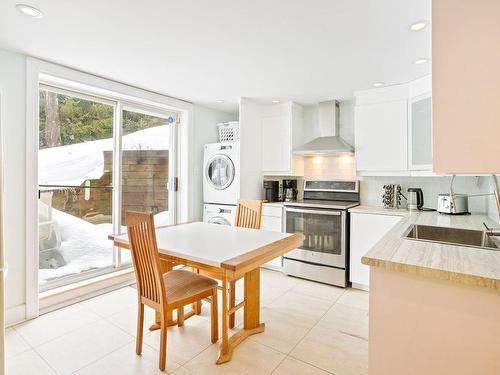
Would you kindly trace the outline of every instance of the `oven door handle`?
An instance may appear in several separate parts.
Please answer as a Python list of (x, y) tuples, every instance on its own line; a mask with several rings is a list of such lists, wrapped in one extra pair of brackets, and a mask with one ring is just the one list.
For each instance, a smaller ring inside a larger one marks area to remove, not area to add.
[(343, 212), (339, 211), (334, 211), (320, 210), (300, 209), (285, 207), (285, 215), (288, 211), (289, 212), (306, 213), (317, 214), (335, 216), (341, 216)]

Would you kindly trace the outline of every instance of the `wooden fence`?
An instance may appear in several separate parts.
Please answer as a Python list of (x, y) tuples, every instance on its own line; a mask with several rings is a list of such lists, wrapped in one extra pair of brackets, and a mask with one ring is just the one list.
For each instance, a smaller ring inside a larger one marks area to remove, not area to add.
[[(125, 216), (126, 211), (137, 211), (157, 213), (168, 210), (168, 193), (167, 189), (168, 177), (169, 150), (124, 150), (122, 154), (122, 224), (126, 225)], [(52, 200), (52, 207), (95, 224), (102, 223), (111, 223), (112, 207), (112, 189), (99, 187), (112, 185), (112, 151), (103, 151), (104, 161), (103, 175), (99, 179), (90, 180), (91, 189), (85, 189), (85, 183), (81, 188), (69, 189), (55, 189)]]

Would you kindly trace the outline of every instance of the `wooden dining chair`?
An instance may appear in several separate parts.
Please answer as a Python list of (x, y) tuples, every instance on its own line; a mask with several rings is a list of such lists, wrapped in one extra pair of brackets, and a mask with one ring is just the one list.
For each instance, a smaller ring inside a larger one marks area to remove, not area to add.
[(239, 199), (237, 202), (235, 226), (240, 227), (256, 229), (260, 229), (261, 225), (262, 207), (262, 200), (245, 200)]
[[(241, 227), (255, 229), (261, 229), (262, 205), (262, 200), (247, 200), (239, 199), (237, 202), (235, 225), (237, 227)], [(236, 293), (236, 280), (230, 281), (229, 294), (229, 303), (231, 308), (235, 307)], [(229, 317), (229, 328), (234, 328), (235, 324), (235, 315), (231, 314)]]
[(136, 352), (139, 356), (142, 351), (143, 328), (144, 322), (144, 304), (160, 312), (161, 318), (160, 326), (161, 334), (159, 362), (159, 368), (163, 371), (166, 367), (167, 325), (167, 313), (175, 309), (178, 309), (178, 319), (182, 319), (184, 306), (188, 305), (205, 298), (211, 298), (211, 340), (214, 344), (218, 339), (217, 282), (211, 278), (184, 270), (172, 270), (162, 275), (159, 254), (157, 246), (153, 215), (148, 213), (126, 212), (127, 220), (128, 234), (137, 283), (138, 299), (138, 313), (136, 347)]

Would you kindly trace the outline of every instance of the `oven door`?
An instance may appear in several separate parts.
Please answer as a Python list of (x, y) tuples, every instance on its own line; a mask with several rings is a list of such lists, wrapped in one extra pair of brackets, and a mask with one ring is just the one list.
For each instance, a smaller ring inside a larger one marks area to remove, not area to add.
[(300, 247), (286, 254), (284, 257), (310, 263), (319, 264), (342, 268), (346, 268), (346, 243), (345, 222), (346, 212), (342, 210), (326, 210), (291, 207), (285, 207), (284, 224), (285, 231), (288, 233), (301, 233), (306, 237)]

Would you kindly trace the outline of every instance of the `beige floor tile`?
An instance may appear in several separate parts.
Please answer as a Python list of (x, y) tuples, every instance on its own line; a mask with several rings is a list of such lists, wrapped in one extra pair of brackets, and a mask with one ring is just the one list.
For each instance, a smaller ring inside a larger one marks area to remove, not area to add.
[(329, 373), (311, 365), (295, 359), (288, 356), (278, 367), (272, 374), (275, 375), (328, 375)]
[(230, 362), (220, 365), (215, 364), (218, 357), (219, 349), (218, 345), (213, 345), (204, 351), (199, 355), (183, 366), (198, 375), (235, 374), (256, 374), (261, 375), (270, 374), (277, 366), (284, 359), (285, 355), (273, 349), (250, 340), (246, 340), (237, 347), (233, 353), (233, 356)]
[(107, 321), (101, 320), (78, 329), (42, 345), (35, 349), (49, 364), (60, 375), (70, 374), (120, 348), (133, 341), (133, 337), (127, 334)]
[(75, 304), (43, 315), (35, 319), (23, 323), (14, 327), (17, 332), (25, 339), (27, 343), (34, 347), (38, 346), (88, 324), (98, 321), (102, 318), (93, 312), (88, 310), (77, 304)]
[(28, 344), (15, 329), (11, 328), (5, 329), (5, 353), (6, 359), (26, 351), (30, 349), (30, 347)]
[(368, 344), (367, 340), (318, 325), (317, 324), (291, 352), (290, 356), (313, 365), (320, 368), (338, 375), (367, 375), (368, 348)]
[(318, 325), (337, 330), (341, 332), (357, 336), (366, 340), (368, 339), (368, 311), (366, 310), (337, 303), (325, 314), (318, 324)]
[(279, 271), (269, 270), (270, 269), (261, 268), (261, 281), (265, 283), (279, 283), (279, 284), (290, 288), (294, 286), (300, 279), (289, 276)]
[(265, 306), (265, 307), (269, 306), (279, 298), (292, 289), (278, 286), (275, 284), (270, 285), (266, 284), (261, 286), (261, 294), (260, 298), (261, 302), (261, 306)]
[[(110, 316), (106, 318), (106, 320), (122, 329), (126, 332), (131, 335), (136, 336), (137, 330), (137, 305), (133, 308), (127, 307), (121, 311)], [(155, 321), (155, 311), (145, 305), (144, 310), (145, 314), (144, 321), (144, 334), (146, 334), (150, 331), (148, 329)]]
[[(219, 366), (215, 365), (220, 343), (210, 344), (210, 303), (204, 302), (201, 316), (195, 316), (187, 320), (184, 327), (170, 327), (168, 331), (168, 372), (180, 375), (227, 374), (298, 374), (327, 375), (326, 371), (340, 375), (367, 374), (368, 293), (350, 289), (343, 289), (293, 278), (276, 271), (261, 270), (261, 320), (267, 324), (265, 332), (252, 336), (235, 349), (232, 362)], [(135, 354), (135, 339), (137, 319), (137, 297), (135, 289), (127, 287), (45, 315), (37, 319), (6, 330), (6, 349), (8, 374), (68, 374), (77, 371), (77, 375), (92, 374), (158, 374), (159, 331), (150, 332), (146, 329), (154, 320), (154, 311), (146, 307), (144, 346), (142, 357)], [(237, 302), (243, 298), (243, 279), (237, 283)], [(237, 313), (236, 324), (241, 327), (244, 312), (240, 309)], [(221, 326), (220, 320), (221, 294), (219, 293), (219, 330)]]
[(137, 310), (137, 290), (131, 287), (125, 287), (115, 291), (81, 302), (81, 305), (103, 317), (107, 317), (117, 313), (126, 308), (134, 309)]
[(361, 309), (368, 310), (369, 308), (369, 292), (353, 289), (347, 289), (345, 293), (338, 299), (338, 303), (354, 307)]
[(44, 360), (33, 350), (29, 350), (22, 353), (12, 357), (6, 359), (6, 374), (9, 375), (54, 375), (56, 374)]
[(266, 324), (265, 332), (250, 336), (250, 339), (259, 343), (263, 344), (286, 354), (290, 352), (309, 331), (312, 327), (312, 325), (299, 319), (287, 315), (269, 308), (263, 308), (261, 314), (261, 321)]
[(268, 306), (269, 308), (279, 313), (285, 314), (294, 318), (297, 320), (302, 320), (303, 323), (311, 325), (316, 323), (329, 309), (333, 304), (334, 302), (290, 291), (281, 296)]
[(294, 292), (327, 300), (333, 303), (337, 301), (344, 293), (346, 289), (329, 285), (314, 282), (305, 280), (301, 280), (293, 287), (292, 291)]
[(196, 375), (196, 374), (190, 371), (184, 367), (181, 367), (177, 369), (171, 374), (178, 375)]
[[(113, 352), (101, 359), (76, 372), (75, 375), (112, 375), (116, 374), (123, 375), (142, 375), (165, 374), (159, 370), (159, 353), (147, 345), (143, 345), (142, 355), (138, 356), (135, 351), (135, 343), (131, 343)], [(173, 361), (167, 361), (167, 373), (171, 373), (181, 366)]]
[[(195, 316), (186, 320), (184, 326), (180, 327), (175, 326), (169, 327), (167, 335), (167, 356), (168, 360), (182, 365), (200, 353), (212, 344), (210, 337), (210, 323), (208, 320)], [(155, 350), (159, 350), (160, 346), (160, 332), (157, 330), (145, 335), (144, 342)]]

